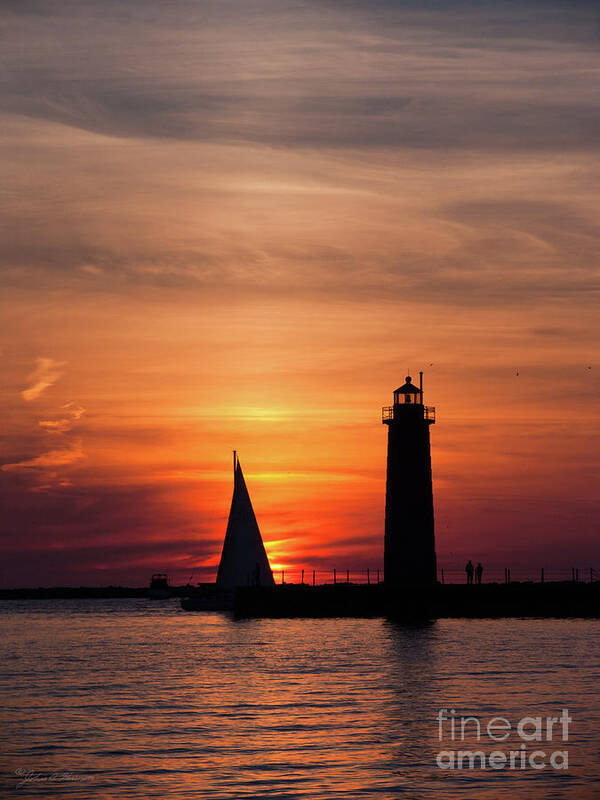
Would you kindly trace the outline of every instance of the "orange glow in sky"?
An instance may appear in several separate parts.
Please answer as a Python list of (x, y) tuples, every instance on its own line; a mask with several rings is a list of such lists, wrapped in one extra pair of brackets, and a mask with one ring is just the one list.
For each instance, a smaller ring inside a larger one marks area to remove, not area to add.
[(148, 20), (141, 5), (92, 2), (69, 12), (69, 2), (42, 17), (12, 4), (4, 10), (9, 73), (3, 96), (2, 284), (2, 451), (0, 473), (3, 586), (146, 582), (153, 571), (167, 571), (174, 582), (209, 579), (215, 575), (232, 492), (231, 451), (237, 449), (268, 552), (276, 569), (375, 569), (382, 563), (386, 436), (379, 412), (409, 372), (425, 371), (425, 401), (438, 409), (432, 444), (439, 563), (460, 564), (468, 557), (496, 564), (600, 566), (598, 471), (598, 136), (590, 106), (599, 56), (587, 40), (588, 10), (576, 9), (558, 26), (540, 10), (534, 25), (516, 23), (501, 2), (494, 13), (506, 23), (488, 37), (489, 19), (475, 8), (459, 20), (441, 7), (421, 12), (385, 4), (255, 4), (170, 2)]

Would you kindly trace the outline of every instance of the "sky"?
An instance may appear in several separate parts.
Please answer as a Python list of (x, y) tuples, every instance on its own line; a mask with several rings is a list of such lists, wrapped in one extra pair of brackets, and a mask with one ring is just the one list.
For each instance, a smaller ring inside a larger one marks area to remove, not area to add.
[(232, 449), (237, 449), (271, 563), (277, 569), (355, 570), (382, 567), (386, 441), (380, 413), (407, 374), (425, 373), (425, 402), (437, 408), (432, 447), (438, 561), (449, 570), (470, 558), (492, 566), (564, 568), (599, 566), (599, 292), (600, 8), (593, 2), (479, 2), (363, 0), (3, 0), (0, 62), (1, 270), (0, 586), (146, 584), (154, 571), (167, 571), (173, 582), (211, 580), (216, 573), (232, 492)]

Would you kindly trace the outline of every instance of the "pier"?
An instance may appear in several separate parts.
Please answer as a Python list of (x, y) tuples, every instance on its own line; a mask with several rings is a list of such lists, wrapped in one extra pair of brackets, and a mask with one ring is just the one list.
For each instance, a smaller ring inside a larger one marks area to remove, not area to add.
[(340, 583), (316, 586), (297, 584), (287, 584), (270, 587), (240, 587), (235, 594), (233, 613), (239, 617), (305, 617), (309, 618), (340, 617), (377, 617), (384, 616), (405, 621), (451, 617), (482, 618), (516, 617), (563, 618), (575, 617), (600, 618), (600, 582), (565, 582), (490, 583), (478, 585), (438, 584), (424, 591), (415, 586), (402, 593), (387, 594), (384, 584), (362, 584)]

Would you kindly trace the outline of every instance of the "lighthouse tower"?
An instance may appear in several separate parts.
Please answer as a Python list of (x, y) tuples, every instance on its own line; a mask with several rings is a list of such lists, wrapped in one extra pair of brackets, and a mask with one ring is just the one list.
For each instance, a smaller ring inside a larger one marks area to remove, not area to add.
[(397, 592), (409, 587), (433, 585), (437, 578), (434, 530), (434, 519), (430, 443), (430, 425), (435, 422), (435, 408), (423, 405), (423, 375), (421, 371), (419, 388), (414, 385), (410, 376), (406, 377), (404, 385), (394, 391), (394, 405), (382, 409), (382, 421), (388, 428), (384, 566), (386, 591)]

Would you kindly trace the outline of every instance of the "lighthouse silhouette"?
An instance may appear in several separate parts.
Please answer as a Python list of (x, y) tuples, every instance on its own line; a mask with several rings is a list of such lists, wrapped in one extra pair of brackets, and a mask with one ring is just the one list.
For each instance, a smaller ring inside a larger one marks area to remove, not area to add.
[(382, 408), (382, 421), (388, 428), (387, 472), (384, 559), (384, 576), (386, 592), (393, 594), (412, 587), (433, 585), (437, 579), (430, 442), (430, 427), (435, 421), (435, 408), (423, 405), (423, 373), (420, 371), (420, 385), (415, 387), (410, 376), (406, 377), (404, 385), (395, 390), (393, 406)]

